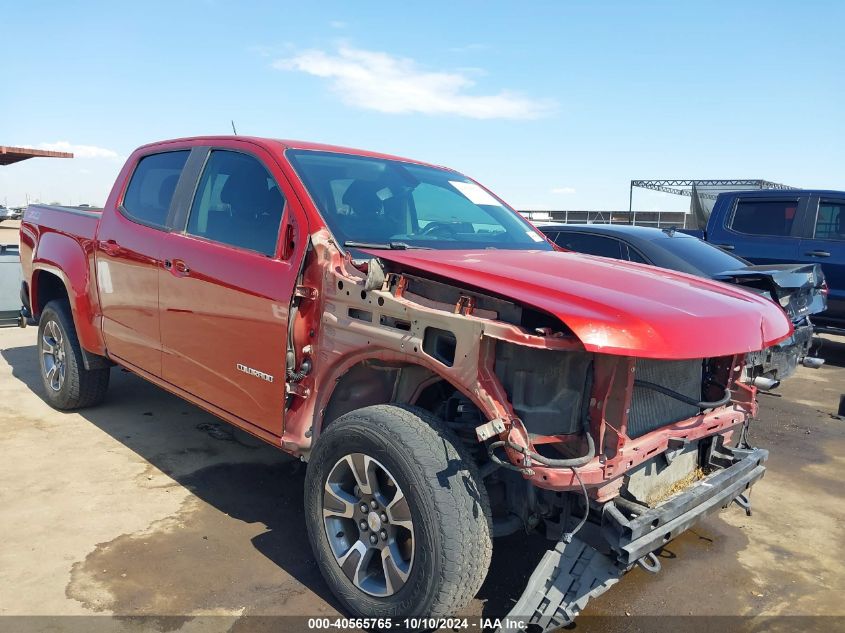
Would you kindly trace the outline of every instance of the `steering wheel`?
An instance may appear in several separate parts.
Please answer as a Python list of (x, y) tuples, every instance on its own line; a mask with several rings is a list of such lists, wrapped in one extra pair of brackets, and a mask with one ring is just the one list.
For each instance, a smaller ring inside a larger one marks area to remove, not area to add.
[(448, 233), (448, 237), (457, 237), (457, 232), (452, 223), (443, 221), (432, 221), (425, 226), (420, 233), (422, 235), (432, 235), (439, 232), (444, 232)]

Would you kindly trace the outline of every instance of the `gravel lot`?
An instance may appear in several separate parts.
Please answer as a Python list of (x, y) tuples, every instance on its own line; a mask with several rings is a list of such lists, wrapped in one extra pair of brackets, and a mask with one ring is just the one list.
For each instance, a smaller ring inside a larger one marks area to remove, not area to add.
[[(271, 621), (245, 615), (336, 615), (337, 607), (312, 560), (301, 513), (304, 466), (125, 371), (114, 368), (109, 396), (103, 406), (76, 413), (57, 413), (42, 400), (35, 347), (36, 329), (0, 328), (0, 615), (73, 615), (174, 616), (172, 618), (109, 621), (127, 630), (285, 630)], [(836, 616), (822, 620), (793, 620), (801, 628), (838, 629), (845, 621), (845, 569), (845, 503), (842, 471), (845, 466), (845, 421), (834, 416), (845, 385), (845, 339), (830, 339), (823, 351), (829, 362), (819, 370), (802, 369), (779, 389), (779, 397), (762, 395), (760, 419), (753, 425), (752, 441), (771, 450), (769, 472), (753, 490), (754, 514), (749, 518), (736, 506), (705, 520), (662, 552), (663, 571), (654, 577), (637, 569), (588, 607), (584, 617), (575, 628), (585, 631), (630, 631), (647, 629), (643, 616), (690, 615), (759, 616)], [(502, 617), (546, 547), (542, 540), (510, 537), (499, 543), (488, 579), (467, 614)], [(88, 619), (49, 619), (51, 630), (91, 630)], [(45, 622), (0, 618), (0, 630), (46, 627)], [(729, 628), (760, 630), (761, 619), (731, 619)], [(0, 226), (0, 243), (16, 240), (16, 226)], [(687, 624), (709, 620), (689, 618)]]

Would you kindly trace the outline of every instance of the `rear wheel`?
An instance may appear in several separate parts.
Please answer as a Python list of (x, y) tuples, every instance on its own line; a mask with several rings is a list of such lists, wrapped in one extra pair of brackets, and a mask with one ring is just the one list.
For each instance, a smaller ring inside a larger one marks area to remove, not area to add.
[(54, 300), (49, 302), (42, 312), (39, 322), (38, 337), (38, 346), (40, 371), (48, 403), (55, 408), (65, 410), (92, 406), (102, 401), (107, 391), (110, 373), (109, 368), (85, 369), (81, 349), (67, 302), (62, 300)]
[(305, 499), (308, 534), (322, 574), (337, 597), (356, 617), (440, 617), (454, 614), (464, 607), (480, 588), (488, 568), (492, 550), (489, 507), (486, 492), (473, 462), (456, 438), (440, 421), (421, 409), (391, 405), (377, 405), (354, 411), (338, 419), (319, 437), (307, 469)]

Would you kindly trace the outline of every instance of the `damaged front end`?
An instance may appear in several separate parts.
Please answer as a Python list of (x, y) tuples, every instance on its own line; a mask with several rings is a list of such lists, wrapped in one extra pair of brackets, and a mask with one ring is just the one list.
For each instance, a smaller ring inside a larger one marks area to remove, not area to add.
[[(635, 565), (656, 573), (661, 566), (655, 553), (705, 515), (736, 502), (750, 514), (749, 489), (765, 473), (766, 450), (750, 448), (745, 440), (748, 421), (757, 412), (753, 388), (741, 383), (742, 356), (703, 360), (660, 360), (592, 355), (589, 364), (572, 356), (570, 366), (588, 369), (589, 378), (579, 398), (574, 395), (576, 382), (530, 393), (506, 352), (496, 367), (533, 447), (528, 451), (515, 450), (521, 458), (522, 473), (544, 489), (509, 511), (522, 513), (525, 525), (541, 526), (556, 545), (545, 554), (506, 621), (548, 630), (571, 622), (591, 599), (607, 590)], [(585, 402), (582, 415), (596, 443), (595, 458), (581, 464), (550, 463), (550, 456), (577, 455), (579, 422), (571, 416)], [(489, 490), (510, 477), (499, 470), (486, 481)], [(568, 431), (569, 442), (560, 443), (562, 436), (553, 434), (552, 429)]]
[[(705, 514), (736, 502), (748, 508), (747, 489), (763, 475), (766, 451), (750, 448), (744, 439), (748, 421), (756, 412), (755, 389), (741, 380), (747, 348), (718, 347), (719, 355), (700, 357), (701, 337), (669, 358), (644, 357), (616, 342), (607, 348), (574, 332), (561, 317), (531, 304), (393, 261), (394, 253), (366, 261), (340, 256), (327, 235), (316, 234), (308, 257), (322, 266), (304, 266), (301, 299), (291, 330), (295, 355), (316, 349), (311, 370), (292, 388), (285, 414), (284, 447), (305, 457), (323, 429), (344, 414), (366, 405), (388, 402), (408, 404), (429, 410), (447, 423), (475, 459), (490, 500), (494, 536), (538, 529), (557, 545), (546, 553), (509, 617), (547, 630), (571, 621), (590, 599), (606, 590), (636, 563), (653, 570), (660, 565), (653, 553)], [(781, 314), (766, 314), (762, 324), (758, 315), (756, 335), (775, 341), (789, 332)], [(637, 335), (636, 346), (649, 335), (667, 343), (678, 323), (667, 321), (665, 330), (645, 325)], [(722, 300), (746, 302), (744, 294)], [(644, 305), (653, 309), (657, 298)]]
[(706, 515), (727, 507), (734, 502), (751, 514), (748, 492), (751, 486), (763, 476), (768, 452), (762, 449), (724, 447), (716, 438), (706, 443), (704, 469), (708, 474), (654, 508), (621, 497), (595, 506), (594, 513), (600, 520), (599, 539), (584, 539), (566, 534), (544, 556), (532, 574), (523, 593), (504, 621), (503, 629), (507, 630), (511, 623), (546, 631), (570, 624), (589, 601), (605, 592), (636, 564), (652, 573), (660, 572), (660, 562), (655, 552)]

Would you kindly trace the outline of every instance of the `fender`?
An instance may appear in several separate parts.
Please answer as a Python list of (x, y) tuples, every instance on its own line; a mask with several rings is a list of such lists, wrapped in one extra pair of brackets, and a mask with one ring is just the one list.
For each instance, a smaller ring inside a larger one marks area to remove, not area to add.
[(365, 361), (371, 360), (422, 369), (429, 372), (429, 377), (417, 385), (414, 395), (416, 397), (422, 389), (436, 381), (445, 381), (466, 397), (489, 419), (500, 417), (503, 412), (491, 408), (488, 402), (469, 386), (462, 381), (459, 372), (451, 370), (427, 359), (398, 352), (385, 347), (376, 347), (347, 354), (337, 362), (308, 377), (313, 390), (312, 395), (287, 411), (282, 438), (282, 449), (307, 459), (315, 441), (317, 441), (326, 423), (324, 416), (327, 408), (341, 379), (354, 367)]
[(32, 280), (30, 288), (30, 299), (34, 316), (39, 317), (44, 306), (38, 302), (40, 276), (45, 273), (53, 274), (61, 280), (67, 293), (80, 344), (84, 350), (102, 356), (106, 354), (100, 324), (101, 318), (93, 269), (93, 241), (86, 239), (79, 241), (63, 234), (52, 232), (46, 232), (41, 235), (32, 264)]

